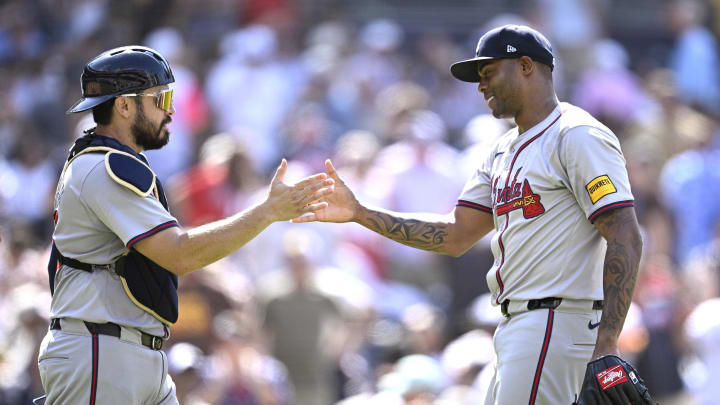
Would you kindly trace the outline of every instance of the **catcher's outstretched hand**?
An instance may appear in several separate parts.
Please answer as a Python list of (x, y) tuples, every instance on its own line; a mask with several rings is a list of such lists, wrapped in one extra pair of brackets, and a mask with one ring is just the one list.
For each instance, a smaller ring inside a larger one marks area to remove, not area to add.
[(360, 207), (360, 205), (353, 193), (341, 178), (329, 159), (325, 161), (326, 172), (335, 183), (333, 192), (324, 196), (321, 200), (313, 201), (314, 204), (328, 203), (325, 207), (310, 213), (309, 215), (303, 216), (291, 220), (296, 223), (322, 221), (320, 222), (348, 222), (353, 220)]
[(588, 365), (580, 393), (576, 401), (571, 405), (655, 405), (644, 382), (634, 367), (617, 356), (613, 355), (606, 355), (588, 363)]
[(323, 173), (316, 174), (305, 178), (293, 185), (288, 185), (284, 183), (284, 177), (287, 171), (288, 164), (286, 159), (282, 159), (271, 182), (266, 199), (264, 203), (270, 216), (274, 221), (287, 220), (291, 219), (308, 212), (312, 212), (325, 207), (327, 203), (317, 202), (326, 195), (332, 192), (333, 180), (327, 178), (327, 174)]

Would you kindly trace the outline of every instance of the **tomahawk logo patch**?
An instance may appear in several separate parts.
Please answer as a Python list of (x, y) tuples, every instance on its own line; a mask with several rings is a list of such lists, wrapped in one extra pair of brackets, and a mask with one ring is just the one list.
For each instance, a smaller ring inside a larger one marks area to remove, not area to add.
[(609, 194), (617, 192), (616, 188), (610, 179), (607, 175), (602, 175), (592, 180), (586, 185), (586, 189), (590, 197), (593, 204), (594, 204), (603, 197)]
[(501, 215), (506, 214), (517, 209), (521, 209), (523, 213), (523, 218), (528, 219), (533, 218), (544, 213), (545, 209), (541, 202), (541, 198), (539, 194), (534, 193), (527, 179), (521, 183), (517, 182), (514, 186), (496, 190), (496, 203), (495, 207), (497, 215)]
[(624, 382), (628, 382), (628, 378), (622, 365), (616, 365), (596, 374), (596, 377), (599, 383), (603, 390), (607, 390), (609, 388)]

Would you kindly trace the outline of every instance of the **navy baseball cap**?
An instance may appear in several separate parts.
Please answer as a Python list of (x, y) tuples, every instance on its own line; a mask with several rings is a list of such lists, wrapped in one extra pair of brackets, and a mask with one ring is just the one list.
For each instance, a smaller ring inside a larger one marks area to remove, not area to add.
[(452, 65), (450, 70), (454, 77), (465, 82), (479, 82), (478, 67), (478, 61), (506, 58), (519, 58), (523, 56), (527, 56), (538, 62), (548, 65), (552, 70), (554, 66), (554, 57), (550, 43), (541, 33), (527, 26), (513, 25), (505, 25), (491, 30), (484, 34), (478, 42), (475, 58), (457, 62)]

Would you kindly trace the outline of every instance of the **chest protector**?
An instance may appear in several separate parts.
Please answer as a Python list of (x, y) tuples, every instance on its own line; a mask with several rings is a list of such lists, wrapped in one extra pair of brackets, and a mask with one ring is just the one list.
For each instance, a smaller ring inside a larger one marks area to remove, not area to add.
[[(114, 264), (114, 270), (120, 276), (125, 292), (133, 303), (168, 326), (176, 322), (178, 317), (178, 298), (177, 294), (178, 280), (177, 276), (157, 264), (131, 247)], [(70, 150), (63, 172), (60, 178), (61, 183), (66, 169), (74, 159), (85, 153), (105, 153), (105, 166), (111, 178), (120, 184), (130, 189), (143, 198), (153, 193), (167, 211), (168, 205), (161, 183), (149, 167), (145, 158), (128, 147), (118, 142), (114, 139), (91, 133), (78, 139)], [(53, 242), (48, 269), (51, 293), (53, 293), (55, 274), (63, 264), (86, 271), (93, 271), (104, 266), (92, 265), (64, 257)]]

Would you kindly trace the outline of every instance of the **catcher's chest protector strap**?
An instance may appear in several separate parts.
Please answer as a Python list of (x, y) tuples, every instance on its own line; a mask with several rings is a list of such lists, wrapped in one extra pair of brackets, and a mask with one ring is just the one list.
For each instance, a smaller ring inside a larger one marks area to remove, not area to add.
[[(133, 249), (131, 249), (115, 263), (115, 271), (121, 278), (125, 292), (133, 303), (165, 324), (170, 325), (176, 322), (178, 317), (178, 300), (177, 295), (178, 277)], [(161, 183), (147, 164), (145, 157), (113, 139), (92, 133), (77, 139), (70, 151), (65, 168), (65, 170), (71, 161), (85, 153), (105, 153), (105, 167), (110, 177), (115, 181), (133, 191), (141, 198), (147, 197), (152, 193), (161, 203), (167, 211), (168, 205)], [(51, 288), (53, 292), (55, 274), (59, 266), (59, 252), (53, 243), (53, 250), (48, 267)]]

